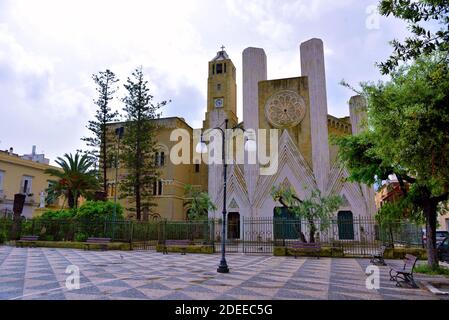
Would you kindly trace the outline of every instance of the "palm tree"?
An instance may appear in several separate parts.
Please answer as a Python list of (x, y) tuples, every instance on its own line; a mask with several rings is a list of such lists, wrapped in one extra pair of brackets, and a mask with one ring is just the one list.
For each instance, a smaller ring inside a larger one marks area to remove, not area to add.
[(57, 199), (62, 195), (66, 197), (68, 204), (71, 209), (78, 207), (78, 200), (80, 196), (87, 198), (92, 198), (94, 192), (98, 190), (100, 186), (98, 180), (96, 171), (92, 167), (94, 166), (94, 162), (87, 154), (81, 155), (77, 152), (74, 156), (71, 154), (65, 154), (64, 158), (58, 157), (56, 163), (63, 169), (48, 169), (44, 172), (59, 179), (55, 181), (51, 181), (48, 189), (46, 190), (48, 195), (47, 201), (51, 201)]
[(185, 185), (185, 195), (187, 199), (184, 203), (184, 206), (187, 210), (187, 218), (190, 220), (207, 220), (208, 215), (208, 211), (213, 211), (217, 210), (215, 205), (209, 197), (208, 193), (199, 191), (194, 189), (192, 185)]

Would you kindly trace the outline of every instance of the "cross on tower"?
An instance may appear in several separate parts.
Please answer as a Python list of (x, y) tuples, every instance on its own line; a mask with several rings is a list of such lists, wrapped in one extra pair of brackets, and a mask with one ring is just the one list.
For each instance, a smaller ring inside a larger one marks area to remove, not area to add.
[(225, 47), (223, 44), (221, 47), (221, 51), (224, 51)]

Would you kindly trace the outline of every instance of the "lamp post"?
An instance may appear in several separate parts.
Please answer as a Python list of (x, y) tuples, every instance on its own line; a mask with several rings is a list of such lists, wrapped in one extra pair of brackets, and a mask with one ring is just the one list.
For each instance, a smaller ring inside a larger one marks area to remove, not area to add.
[(117, 141), (116, 145), (115, 164), (115, 178), (114, 199), (113, 217), (112, 236), (112, 240), (114, 239), (115, 231), (116, 210), (117, 202), (117, 198), (118, 178), (118, 163), (119, 165), (118, 157), (120, 141), (123, 136), (124, 132), (124, 127), (118, 127), (120, 128), (116, 128), (115, 133)]
[[(229, 273), (229, 268), (227, 264), (225, 255), (226, 233), (226, 222), (227, 212), (226, 207), (227, 185), (227, 175), (226, 148), (226, 131), (228, 128), (228, 118), (225, 121), (225, 130), (219, 127), (213, 128), (220, 131), (222, 135), (222, 150), (223, 172), (223, 205), (222, 216), (223, 214), (222, 224), (221, 251), (222, 253), (220, 263), (217, 270), (218, 273)], [(201, 140), (196, 149), (197, 152), (202, 154), (207, 153), (207, 146), (201, 136)], [(255, 141), (248, 139), (245, 145), (246, 151), (254, 152), (256, 148)], [(240, 126), (236, 126), (230, 129), (233, 130), (239, 129), (245, 132), (246, 130)]]

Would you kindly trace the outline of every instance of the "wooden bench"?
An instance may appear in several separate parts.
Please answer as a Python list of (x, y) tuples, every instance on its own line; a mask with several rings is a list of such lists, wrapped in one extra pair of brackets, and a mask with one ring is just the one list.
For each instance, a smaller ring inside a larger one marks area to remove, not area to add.
[(415, 266), (417, 262), (418, 258), (412, 255), (407, 254), (405, 258), (403, 267), (394, 266), (390, 266), (390, 281), (396, 281), (396, 286), (400, 287), (401, 286), (400, 282), (402, 281), (409, 284), (414, 288), (418, 288), (418, 287), (414, 280), (413, 273)]
[(321, 250), (321, 244), (319, 243), (307, 243), (299, 241), (296, 241), (292, 242), (288, 242), (287, 245), (287, 249), (292, 249), (294, 253), (295, 259), (296, 259), (299, 252), (315, 253), (315, 255), (319, 260), (319, 254)]
[(384, 260), (384, 255), (386, 248), (386, 246), (381, 246), (381, 248), (376, 253), (371, 256), (371, 258), (370, 262), (375, 265), (380, 265), (385, 266), (386, 264)]
[(89, 237), (86, 241), (84, 245), (85, 245), (84, 248), (86, 250), (90, 250), (90, 246), (93, 245), (101, 245), (99, 246), (103, 249), (101, 250), (107, 250), (107, 247), (110, 242), (111, 244), (111, 238), (101, 238)]
[(30, 246), (32, 246), (36, 247), (36, 242), (38, 241), (39, 237), (40, 236), (28, 235), (26, 236), (22, 236), (19, 241), (16, 242), (16, 244), (22, 247), (23, 247), (24, 243), (30, 243)]
[(175, 247), (179, 247), (181, 250), (181, 254), (184, 255), (186, 254), (187, 247), (190, 245), (191, 241), (189, 240), (165, 240), (164, 246), (163, 249), (163, 254), (168, 254), (168, 247), (170, 246)]

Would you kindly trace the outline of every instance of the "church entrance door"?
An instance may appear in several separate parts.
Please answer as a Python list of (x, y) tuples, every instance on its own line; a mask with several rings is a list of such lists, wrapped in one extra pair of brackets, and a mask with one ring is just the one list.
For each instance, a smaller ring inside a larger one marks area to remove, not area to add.
[(229, 240), (233, 240), (240, 239), (240, 214), (237, 212), (230, 212), (228, 215), (228, 231), (227, 235)]
[(337, 220), (338, 224), (339, 238), (341, 240), (354, 240), (354, 226), (353, 215), (351, 211), (340, 211), (338, 214)]

